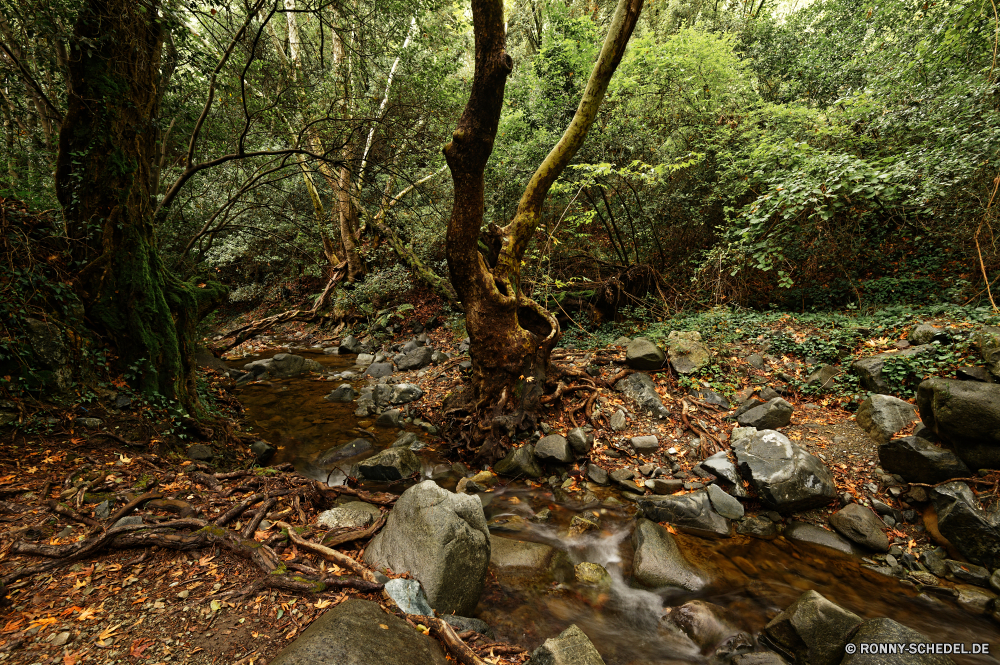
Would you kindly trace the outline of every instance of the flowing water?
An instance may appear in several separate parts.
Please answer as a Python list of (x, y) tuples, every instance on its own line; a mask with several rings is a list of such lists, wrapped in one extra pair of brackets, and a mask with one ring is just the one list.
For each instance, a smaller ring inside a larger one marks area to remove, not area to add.
[[(575, 622), (591, 639), (608, 665), (624, 665), (714, 662), (708, 657), (721, 645), (737, 645), (760, 632), (764, 625), (805, 591), (811, 589), (864, 618), (886, 616), (925, 634), (933, 642), (990, 643), (991, 656), (955, 656), (956, 662), (980, 665), (1000, 663), (1000, 628), (987, 617), (969, 614), (945, 595), (924, 593), (862, 567), (862, 560), (782, 538), (772, 541), (744, 537), (710, 540), (679, 533), (675, 537), (684, 556), (710, 579), (710, 584), (696, 594), (672, 589), (654, 591), (631, 587), (633, 508), (599, 501), (584, 506), (563, 491), (513, 482), (481, 495), (487, 520), (509, 531), (502, 536), (548, 544), (563, 553), (564, 566), (543, 579), (491, 574), (476, 615), (493, 627), (497, 636), (531, 650)], [(332, 483), (343, 482), (343, 471), (359, 459), (339, 461), (340, 470), (320, 469), (312, 463), (321, 452), (360, 437), (370, 440), (378, 451), (396, 439), (400, 430), (374, 427), (374, 418), (355, 418), (353, 404), (329, 403), (322, 398), (342, 382), (303, 377), (250, 384), (236, 391), (256, 432), (279, 448), (275, 463), (292, 462), (301, 473)], [(432, 445), (418, 452), (423, 462), (422, 477), (403, 485), (376, 485), (370, 488), (396, 491), (427, 477), (452, 490), (460, 477)], [(572, 563), (593, 562), (605, 567), (611, 576), (610, 586), (597, 589), (573, 582)], [(352, 370), (353, 358), (297, 351), (336, 372)], [(663, 618), (673, 610), (675, 619), (695, 621), (700, 627), (699, 645)], [(599, 529), (573, 536), (568, 535), (571, 518), (580, 514), (598, 523)], [(696, 604), (675, 610), (691, 600), (714, 604), (708, 616)], [(233, 368), (280, 351), (276, 351), (229, 363)], [(543, 523), (531, 519), (546, 508), (551, 515)], [(598, 490), (602, 500), (614, 491)]]

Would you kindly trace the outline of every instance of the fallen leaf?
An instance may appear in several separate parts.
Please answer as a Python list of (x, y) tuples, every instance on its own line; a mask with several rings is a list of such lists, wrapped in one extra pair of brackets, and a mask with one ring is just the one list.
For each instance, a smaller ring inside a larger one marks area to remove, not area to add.
[(76, 665), (81, 657), (79, 654), (66, 654), (63, 658), (63, 665)]
[(332, 605), (332, 601), (324, 599), (316, 602), (314, 605), (317, 609), (324, 609)]
[(96, 609), (88, 608), (83, 610), (77, 618), (78, 621), (82, 621), (95, 616), (98, 610)]
[(46, 617), (44, 618), (32, 620), (29, 625), (29, 629), (53, 624), (58, 622), (58, 619), (55, 617)]
[(141, 657), (143, 651), (154, 643), (152, 640), (146, 641), (140, 638), (133, 641), (129, 653), (130, 656), (137, 658)]
[(18, 630), (23, 623), (23, 619), (19, 619), (17, 620), (11, 620), (6, 624), (1, 632), (5, 633), (14, 632)]
[(98, 636), (98, 640), (103, 642), (116, 635), (117, 635), (117, 629), (123, 624), (119, 623), (102, 631)]

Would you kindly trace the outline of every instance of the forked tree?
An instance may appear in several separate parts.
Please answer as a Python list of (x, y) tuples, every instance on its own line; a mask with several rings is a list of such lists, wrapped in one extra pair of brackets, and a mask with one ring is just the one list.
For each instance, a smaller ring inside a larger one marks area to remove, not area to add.
[[(534, 427), (547, 378), (551, 379), (550, 356), (560, 336), (559, 324), (547, 309), (524, 294), (520, 280), (521, 261), (538, 227), (547, 193), (585, 140), (640, 14), (644, 0), (619, 0), (604, 43), (575, 114), (565, 132), (534, 173), (524, 190), (514, 218), (502, 228), (492, 223), (484, 232), (484, 170), (493, 148), (502, 109), (505, 84), (514, 64), (507, 52), (502, 0), (472, 0), (475, 47), (475, 70), (470, 97), (451, 140), (443, 149), (454, 183), (454, 202), (447, 232), (447, 258), (453, 284), (465, 308), (473, 370), (472, 385), (449, 401), (450, 414), (469, 413), (459, 428), (465, 445), (477, 450), (479, 459), (494, 460), (502, 454), (505, 441), (521, 430)], [(480, 249), (481, 241), (493, 249), (488, 258)]]

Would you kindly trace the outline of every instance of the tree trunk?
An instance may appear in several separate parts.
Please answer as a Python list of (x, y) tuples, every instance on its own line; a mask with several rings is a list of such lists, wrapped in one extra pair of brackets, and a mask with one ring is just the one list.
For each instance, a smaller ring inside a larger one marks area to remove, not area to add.
[(193, 364), (195, 327), (200, 318), (218, 303), (226, 292), (223, 286), (209, 282), (195, 284), (182, 282), (165, 268), (156, 249), (150, 176), (156, 145), (155, 127), (163, 34), (156, 0), (139, 4), (125, 0), (87, 0), (78, 16), (69, 67), (68, 108), (60, 131), (56, 175), (57, 194), (66, 216), (68, 232), (76, 248), (74, 257), (84, 265), (75, 284), (85, 304), (88, 323), (115, 346), (120, 368), (136, 367), (142, 371), (138, 388), (176, 400), (195, 415), (203, 415), (195, 387)]
[(452, 173), (455, 196), (447, 233), (447, 256), (453, 284), (464, 305), (473, 366), (472, 390), (452, 403), (473, 413), (486, 415), (486, 423), (475, 423), (465, 435), (466, 445), (477, 448), (479, 459), (494, 460), (503, 453), (504, 440), (513, 437), (517, 430), (533, 428), (552, 350), (560, 335), (558, 322), (547, 310), (522, 293), (519, 265), (541, 219), (541, 209), (549, 189), (581, 146), (597, 114), (611, 78), (620, 61), (643, 4), (642, 0), (620, 0), (603, 46), (577, 110), (567, 130), (528, 182), (514, 219), (502, 229), (490, 224), (489, 235), (498, 251), (495, 262), (490, 262), (478, 251), (484, 212), (484, 170), (493, 147), (502, 108), (505, 84), (513, 63), (505, 48), (505, 31), (502, 0), (472, 0), (475, 46), (475, 70), (470, 97), (452, 139), (443, 150)]

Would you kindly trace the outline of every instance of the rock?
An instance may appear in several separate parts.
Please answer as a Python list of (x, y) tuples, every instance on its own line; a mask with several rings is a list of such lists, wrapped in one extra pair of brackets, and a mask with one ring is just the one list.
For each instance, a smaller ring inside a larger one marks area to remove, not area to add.
[(112, 504), (110, 500), (104, 500), (97, 505), (94, 510), (94, 518), (102, 521), (110, 517)]
[(915, 436), (909, 436), (892, 440), (878, 447), (878, 454), (880, 465), (887, 473), (900, 475), (909, 482), (917, 483), (936, 484), (955, 478), (971, 477), (971, 473), (966, 465), (949, 450), (939, 447), (922, 438)]
[(527, 665), (604, 665), (604, 661), (587, 636), (574, 623), (557, 637), (548, 639), (532, 653)]
[(358, 398), (356, 404), (355, 416), (360, 417), (364, 417), (376, 413), (378, 409), (374, 400), (373, 393), (369, 392), (368, 393), (362, 392)]
[(956, 379), (966, 381), (976, 381), (986, 383), (993, 383), (994, 379), (992, 374), (986, 368), (977, 366), (965, 366), (956, 369)]
[(357, 366), (367, 366), (373, 363), (375, 358), (374, 354), (366, 353), (359, 353), (356, 358), (355, 362)]
[(581, 428), (577, 427), (569, 431), (566, 437), (573, 452), (579, 455), (585, 455), (591, 450), (593, 439)]
[(788, 662), (778, 654), (774, 652), (751, 652), (753, 653), (736, 654), (731, 661), (731, 665), (788, 665)]
[(738, 423), (745, 427), (754, 427), (760, 430), (771, 430), (786, 426), (790, 423), (793, 410), (792, 405), (779, 396), (765, 403), (754, 407), (745, 412), (737, 418)]
[(841, 665), (953, 665), (953, 660), (946, 655), (910, 653), (901, 649), (899, 653), (871, 653), (871, 646), (894, 644), (904, 645), (913, 644), (929, 644), (930, 642), (924, 635), (888, 618), (881, 617), (864, 621), (849, 642), (855, 646), (854, 653), (849, 653), (841, 660)]
[(369, 480), (384, 481), (394, 481), (410, 477), (420, 471), (420, 461), (412, 451), (407, 448), (388, 448), (361, 462), (357, 466), (357, 475)]
[(375, 424), (377, 427), (392, 428), (398, 428), (402, 426), (402, 413), (400, 409), (389, 409), (382, 412), (376, 420)]
[(490, 538), (481, 502), (475, 496), (454, 494), (427, 480), (407, 489), (397, 501), (383, 529), (365, 549), (364, 560), (375, 567), (389, 569), (396, 573), (408, 572), (421, 583), (432, 607), (441, 613), (469, 614), (475, 609), (482, 591), (490, 558)]
[(869, 509), (856, 503), (852, 503), (830, 516), (829, 523), (839, 534), (856, 543), (878, 552), (889, 552), (889, 539), (882, 530), (882, 524), (878, 517)]
[(679, 331), (671, 331), (667, 337), (668, 353), (672, 367), (680, 374), (693, 374), (711, 362), (711, 352), (705, 344), (701, 342), (701, 335), (696, 331), (685, 332)]
[(786, 526), (782, 534), (786, 539), (827, 547), (850, 555), (861, 555), (862, 553), (857, 547), (837, 534), (817, 526), (805, 522), (793, 521)]
[(718, 605), (700, 600), (693, 600), (674, 608), (664, 617), (664, 621), (674, 626), (688, 636), (704, 652), (711, 652), (721, 646), (738, 644), (749, 647), (753, 643), (747, 634), (742, 634), (735, 626), (736, 621), (726, 609)]
[(644, 484), (646, 488), (658, 495), (670, 495), (676, 493), (684, 488), (684, 481), (679, 479), (672, 479), (657, 478), (646, 480)]
[(811, 665), (838, 665), (844, 654), (844, 649), (853, 631), (864, 622), (859, 616), (831, 602), (814, 590), (805, 592), (791, 605), (766, 625), (765, 631), (770, 640), (795, 656), (796, 662), (807, 663)]
[(923, 423), (940, 438), (953, 446), (957, 456), (972, 470), (1000, 468), (1000, 384), (991, 384), (935, 378), (922, 381), (917, 390), (917, 404)]
[(421, 442), (417, 434), (412, 432), (404, 432), (398, 436), (396, 440), (391, 444), (390, 448), (408, 448), (415, 451), (423, 448), (425, 444)]
[(930, 344), (912, 347), (898, 352), (888, 352), (860, 359), (852, 364), (852, 369), (859, 377), (861, 385), (865, 390), (882, 394), (890, 394), (891, 390), (881, 375), (885, 361), (898, 356), (909, 357), (924, 353), (933, 348)]
[(472, 494), (478, 492), (482, 492), (487, 491), (485, 487), (474, 481), (470, 478), (460, 478), (457, 484), (455, 491), (460, 494)]
[(374, 449), (370, 441), (360, 438), (343, 445), (334, 447), (327, 450), (320, 454), (315, 461), (315, 464), (320, 467), (324, 467), (329, 466), (341, 460), (370, 452)]
[(720, 484), (727, 493), (736, 497), (744, 497), (748, 494), (744, 488), (742, 479), (739, 475), (736, 466), (729, 460), (727, 451), (720, 451), (702, 461), (694, 470), (703, 469), (716, 478), (716, 482)]
[(430, 665), (448, 665), (445, 655), (435, 640), (416, 631), (402, 619), (384, 612), (377, 603), (355, 599), (349, 599), (327, 611), (317, 619), (293, 642), (286, 647), (271, 661), (270, 665), (407, 665), (414, 663)]
[(608, 472), (604, 469), (592, 463), (587, 465), (586, 475), (589, 480), (599, 485), (608, 485)]
[(452, 626), (457, 633), (472, 630), (488, 637), (492, 638), (494, 634), (493, 630), (483, 621), (479, 619), (446, 614), (439, 617), (444, 621)]
[(61, 647), (67, 644), (72, 634), (68, 631), (64, 631), (57, 634), (49, 641), (49, 645), (55, 647)]
[(255, 456), (258, 464), (265, 465), (273, 458), (276, 452), (276, 448), (267, 442), (262, 440), (259, 440), (250, 445), (250, 450)]
[(404, 613), (424, 616), (433, 616), (434, 612), (429, 603), (419, 581), (407, 579), (398, 578), (392, 579), (385, 583), (384, 590), (385, 594), (389, 596)]
[(610, 343), (609, 346), (626, 347), (630, 344), (631, 340), (629, 337), (621, 336)]
[(944, 563), (946, 572), (945, 577), (952, 580), (957, 580), (982, 587), (988, 587), (990, 580), (990, 572), (984, 567), (973, 564), (960, 562), (945, 558)]
[(602, 566), (598, 564), (590, 562), (582, 562), (574, 565), (574, 577), (576, 582), (582, 585), (604, 589), (610, 588), (612, 580), (607, 570)]
[(666, 357), (664, 353), (657, 345), (647, 338), (638, 337), (629, 342), (626, 352), (626, 364), (631, 368), (641, 370), (651, 370), (660, 369), (664, 364)]
[(343, 339), (339, 347), (339, 354), (360, 354), (363, 350), (362, 344), (353, 335), (349, 335)]
[(749, 365), (755, 369), (759, 370), (763, 370), (766, 366), (764, 359), (760, 354), (755, 353), (746, 357), (746, 360)]
[(494, 465), (494, 469), (497, 474), (514, 477), (526, 476), (532, 478), (540, 478), (543, 472), (534, 454), (534, 446), (527, 444), (521, 447), (511, 450), (505, 457)]
[(368, 527), (381, 517), (381, 512), (377, 506), (359, 501), (352, 501), (320, 513), (317, 518), (317, 526), (328, 529), (364, 529)]
[(989, 611), (991, 607), (995, 607), (997, 595), (992, 592), (982, 588), (968, 584), (956, 584), (955, 589), (957, 596), (955, 599), (957, 605), (970, 614), (985, 614)]
[(715, 405), (728, 410), (731, 407), (729, 401), (722, 395), (713, 390), (706, 388), (691, 391), (692, 396), (699, 400), (711, 405)]
[(560, 566), (564, 564), (563, 554), (551, 546), (544, 544), (490, 535), (491, 551), (490, 565), (498, 575), (507, 579), (523, 579), (548, 577)]
[(438, 365), (442, 363), (447, 362), (450, 358), (448, 354), (435, 349), (431, 357), (432, 364)]
[(648, 435), (644, 436), (632, 437), (630, 441), (633, 448), (637, 454), (649, 454), (658, 450), (659, 446), (658, 440), (655, 435)]
[(574, 459), (567, 439), (560, 435), (556, 434), (551, 434), (538, 441), (534, 448), (534, 453), (537, 458), (544, 460), (553, 460), (563, 463), (569, 463)]
[(898, 398), (887, 395), (875, 394), (867, 399), (859, 406), (856, 416), (856, 422), (875, 441), (880, 444), (888, 442), (892, 436), (917, 419), (914, 406)]
[(364, 375), (377, 379), (389, 376), (394, 372), (392, 362), (377, 362), (370, 364)]
[(750, 515), (736, 523), (736, 529), (737, 533), (767, 540), (772, 540), (778, 536), (778, 530), (775, 524), (770, 520), (765, 517), (754, 515)]
[(762, 401), (766, 403), (781, 396), (782, 395), (773, 388), (769, 386), (766, 386), (762, 389), (761, 389), (759, 394)]
[(389, 397), (389, 404), (398, 405), (409, 403), (415, 401), (423, 396), (423, 392), (418, 386), (408, 383), (402, 383), (391, 386), (391, 393)]
[(415, 349), (405, 354), (402, 360), (397, 363), (397, 368), (401, 371), (406, 371), (420, 369), (424, 368), (431, 363), (434, 351), (429, 347), (423, 346)]
[(979, 353), (986, 367), (994, 377), (1000, 378), (1000, 327), (995, 327), (985, 326), (975, 333), (972, 340), (972, 345)]
[(810, 373), (807, 377), (805, 382), (807, 386), (816, 387), (825, 390), (833, 388), (835, 382), (835, 378), (841, 373), (841, 369), (837, 367), (829, 365), (823, 365)]
[(707, 493), (716, 512), (723, 517), (728, 519), (737, 520), (743, 518), (744, 514), (744, 509), (740, 502), (728, 494), (717, 485), (713, 484), (708, 486)]
[(1000, 527), (990, 520), (980, 508), (978, 502), (967, 485), (958, 481), (952, 482), (930, 489), (929, 494), (936, 513), (938, 530), (969, 562), (993, 569), (1000, 568)]
[(103, 420), (98, 418), (88, 417), (79, 417), (74, 419), (74, 422), (79, 424), (88, 429), (98, 429), (104, 425)]
[(658, 524), (647, 519), (639, 518), (632, 538), (635, 552), (633, 564), (633, 577), (638, 584), (651, 588), (658, 588), (667, 586), (680, 588), (689, 591), (698, 591), (706, 585), (706, 581), (698, 571), (684, 558), (677, 545), (672, 534)]
[(748, 411), (764, 404), (766, 402), (753, 397), (749, 397), (737, 408), (735, 412), (727, 417), (729, 419), (737, 419)]
[(914, 345), (922, 345), (929, 344), (935, 341), (942, 343), (948, 342), (949, 338), (948, 333), (941, 328), (927, 324), (918, 324), (910, 333), (907, 340)]
[(130, 526), (136, 526), (144, 524), (143, 520), (141, 516), (126, 516), (128, 517), (123, 517), (118, 520), (113, 524), (112, 529), (119, 527)]
[(731, 446), (736, 456), (742, 477), (747, 479), (754, 488), (765, 505), (779, 511), (793, 511), (826, 505), (836, 497), (836, 490), (832, 475), (820, 460), (792, 442), (781, 433), (766, 429), (751, 436), (732, 437)]
[(215, 455), (214, 450), (209, 446), (201, 444), (195, 444), (188, 447), (186, 451), (188, 458), (197, 461), (209, 461), (213, 459)]
[(611, 418), (609, 423), (613, 431), (620, 431), (626, 428), (626, 417), (625, 413), (622, 409), (618, 409), (615, 414)]
[(727, 537), (730, 533), (730, 522), (715, 511), (706, 491), (701, 490), (680, 496), (643, 496), (636, 499), (644, 517), (659, 522), (666, 522), (686, 532), (705, 537)]
[(356, 396), (356, 392), (350, 384), (344, 383), (339, 386), (324, 397), (326, 401), (345, 403), (353, 401)]
[(997, 568), (993, 573), (989, 580), (989, 584), (992, 589), (1000, 594), (1000, 568)]
[(29, 317), (24, 317), (22, 329), (38, 365), (33, 365), (35, 378), (39, 380), (44, 388), (59, 394), (68, 393), (73, 387), (74, 368), (70, 351), (70, 346), (67, 342), (66, 336), (58, 325)]
[(651, 378), (646, 373), (634, 373), (614, 384), (616, 389), (635, 401), (640, 411), (650, 413), (654, 416), (661, 419), (666, 418), (670, 412), (663, 404)]

